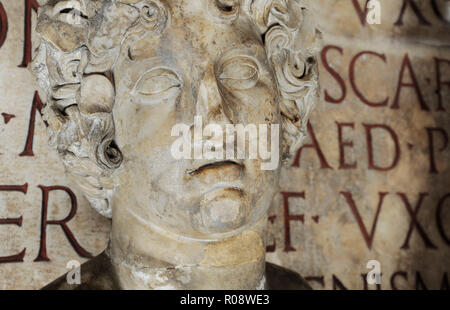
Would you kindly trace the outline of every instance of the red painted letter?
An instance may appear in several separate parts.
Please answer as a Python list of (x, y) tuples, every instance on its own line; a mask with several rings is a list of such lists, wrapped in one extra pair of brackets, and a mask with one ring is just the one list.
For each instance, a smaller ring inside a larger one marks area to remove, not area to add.
[(285, 246), (284, 250), (285, 252), (289, 252), (296, 251), (296, 249), (292, 247), (291, 242), (290, 226), (290, 222), (291, 220), (300, 221), (304, 224), (304, 215), (290, 215), (289, 210), (289, 198), (294, 197), (301, 198), (305, 199), (305, 193), (303, 192), (299, 193), (287, 192), (281, 192), (281, 193), (283, 197), (284, 215), (285, 233)]
[[(37, 91), (36, 91), (34, 95), (30, 116), (29, 123), (28, 133), (26, 143), (23, 152), (18, 156), (34, 156), (33, 149), (34, 133), (35, 129), (36, 111), (40, 111), (39, 112), (42, 117), (42, 109), (44, 106), (41, 101), (41, 100)], [(47, 124), (45, 121), (45, 125), (47, 126)]]
[(36, 0), (25, 0), (25, 10), (24, 41), (24, 55), (23, 60), (19, 67), (26, 68), (31, 61), (32, 55), (32, 10), (37, 12), (39, 5)]
[(339, 169), (353, 169), (357, 168), (357, 164), (355, 160), (355, 162), (350, 164), (346, 163), (345, 158), (345, 147), (353, 148), (354, 143), (352, 142), (354, 141), (348, 141), (344, 142), (343, 139), (343, 128), (345, 127), (349, 127), (353, 129), (354, 129), (354, 123), (342, 123), (336, 122), (338, 129), (339, 152), (340, 154), (340, 165)]
[[(66, 224), (76, 215), (77, 209), (77, 200), (75, 195), (69, 188), (61, 186), (54, 186), (48, 187), (40, 185), (38, 186), (42, 191), (43, 196), (42, 205), (41, 234), (39, 255), (37, 257), (34, 261), (36, 262), (41, 261), (50, 261), (47, 255), (46, 244), (46, 233), (47, 225), (59, 225), (62, 229), (70, 243), (75, 250), (81, 257), (92, 258), (92, 255), (88, 252), (78, 243), (70, 229)], [(65, 219), (61, 220), (48, 220), (47, 217), (49, 194), (51, 191), (55, 191), (58, 190), (65, 191), (69, 196), (71, 200), (71, 210), (69, 214)]]
[(6, 12), (1, 2), (0, 5), (0, 47), (2, 47), (6, 39), (8, 30), (8, 20)]
[(341, 89), (342, 94), (338, 99), (331, 97), (326, 89), (324, 90), (325, 96), (325, 101), (335, 104), (338, 104), (343, 102), (346, 96), (346, 88), (345, 83), (341, 76), (330, 66), (326, 57), (329, 50), (334, 49), (338, 50), (342, 55), (343, 53), (343, 49), (337, 46), (329, 45), (323, 48), (321, 55), (322, 61), (324, 67), (338, 83)]
[(390, 281), (391, 285), (391, 289), (394, 290), (398, 290), (398, 289), (395, 282), (396, 277), (401, 276), (399, 277), (403, 277), (406, 281), (408, 280), (408, 276), (407, 272), (403, 271), (396, 271), (391, 277)]
[[(0, 257), (0, 263), (12, 263), (23, 262), (24, 257), (26, 252), (26, 248), (24, 248), (20, 253), (15, 255), (4, 257)], [(26, 195), (28, 187), (28, 183), (25, 184), (20, 186), (16, 185), (1, 185), (0, 187), (0, 191), (11, 191), (20, 192)], [(0, 219), (0, 225), (4, 224), (7, 225), (12, 225), (12, 224), (16, 225), (20, 227), (22, 226), (23, 217), (21, 216), (22, 217), (11, 219)]]
[(423, 201), (426, 196), (428, 196), (428, 193), (420, 193), (419, 198), (414, 211), (411, 206), (405, 193), (397, 193), (400, 197), (404, 203), (406, 209), (411, 218), (410, 226), (404, 243), (400, 249), (409, 249), (409, 241), (413, 231), (416, 226), (420, 235), (424, 241), (427, 248), (437, 249), (437, 248), (428, 237), (419, 222), (417, 216)]
[(372, 102), (367, 99), (361, 92), (356, 85), (355, 70), (357, 60), (362, 56), (367, 55), (371, 55), (376, 56), (380, 58), (386, 63), (386, 56), (383, 54), (379, 54), (375, 52), (369, 51), (365, 51), (358, 53), (352, 60), (349, 68), (350, 82), (355, 93), (360, 100), (365, 104), (372, 107), (383, 107), (388, 105), (389, 97), (379, 102)]
[(441, 86), (444, 85), (448, 87), (450, 87), (450, 80), (446, 81), (442, 81), (441, 73), (441, 64), (445, 63), (446, 64), (450, 65), (450, 60), (437, 58), (434, 58), (435, 62), (436, 78), (437, 88), (438, 102), (438, 106), (437, 110), (440, 111), (445, 111), (445, 109), (443, 105), (442, 91)]
[(399, 17), (397, 21), (394, 25), (399, 26), (403, 25), (403, 16), (405, 12), (408, 5), (409, 3), (415, 14), (419, 20), (419, 23), (423, 25), (431, 25), (425, 18), (422, 14), (420, 10), (415, 2), (415, 0), (403, 0), (403, 3)]
[[(275, 252), (276, 248), (276, 240), (274, 236), (273, 238), (273, 244), (269, 245), (266, 246), (266, 252), (269, 253)], [(272, 224), (274, 224), (276, 217), (276, 215), (273, 215), (268, 217), (268, 221)]]
[(356, 11), (357, 11), (358, 16), (360, 19), (362, 26), (365, 26), (368, 13), (369, 12), (368, 5), (369, 0), (366, 0), (366, 4), (363, 11), (358, 2), (358, 0), (352, 0), (354, 6)]
[(311, 144), (304, 144), (298, 151), (295, 158), (292, 166), (295, 167), (300, 167), (300, 160), (303, 149), (308, 148), (313, 148), (316, 152), (319, 158), (321, 164), (321, 168), (324, 169), (333, 169), (327, 162), (325, 157), (316, 138), (313, 128), (310, 122), (308, 122), (308, 133), (311, 138), (312, 142)]
[(357, 222), (362, 233), (364, 239), (369, 249), (371, 249), (373, 243), (378, 219), (381, 209), (385, 196), (389, 194), (385, 192), (379, 192), (379, 201), (378, 205), (372, 225), (370, 235), (368, 232), (360, 214), (350, 192), (340, 192), (345, 197), (350, 208)]
[(446, 235), (442, 219), (442, 210), (444, 206), (445, 201), (450, 198), (450, 194), (448, 194), (445, 196), (439, 201), (438, 206), (436, 212), (436, 219), (438, 230), (442, 238), (446, 244), (450, 246), (450, 236)]
[[(426, 104), (424, 100), (423, 96), (420, 90), (418, 82), (412, 66), (408, 54), (406, 54), (403, 61), (402, 66), (400, 70), (398, 83), (395, 97), (394, 102), (391, 108), (394, 109), (399, 109), (399, 103), (401, 91), (403, 87), (412, 87), (415, 91), (420, 103), (421, 109), (426, 111), (430, 110)], [(407, 83), (403, 81), (404, 77), (404, 72), (407, 67), (412, 81), (411, 83)]]
[(447, 148), (449, 142), (449, 138), (447, 133), (444, 129), (440, 128), (426, 128), (428, 136), (429, 148), (430, 171), (431, 174), (438, 174), (438, 172), (435, 159), (435, 150), (434, 133), (439, 133), (442, 135), (443, 139), (444, 142), (442, 147), (437, 151), (442, 152)]
[[(397, 165), (400, 159), (401, 151), (397, 135), (393, 130), (393, 129), (386, 125), (378, 124), (372, 124), (374, 125), (367, 124), (363, 124), (365, 128), (368, 151), (368, 157), (369, 169), (371, 170), (384, 171), (388, 171), (394, 169)], [(375, 162), (374, 149), (373, 142), (372, 129), (382, 129), (387, 131), (390, 135), (394, 143), (395, 147), (395, 155), (391, 165), (387, 167), (382, 167), (378, 166)]]

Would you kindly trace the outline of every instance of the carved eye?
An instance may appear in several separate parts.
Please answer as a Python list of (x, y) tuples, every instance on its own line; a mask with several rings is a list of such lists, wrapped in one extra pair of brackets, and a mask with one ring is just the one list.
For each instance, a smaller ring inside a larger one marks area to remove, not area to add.
[(176, 74), (172, 71), (168, 69), (155, 69), (143, 75), (138, 82), (135, 89), (138, 95), (140, 95), (144, 103), (149, 104), (157, 104), (166, 99), (178, 96), (181, 90), (182, 83)]
[(227, 61), (221, 66), (219, 78), (222, 83), (226, 86), (232, 89), (249, 89), (255, 86), (258, 80), (258, 72), (259, 74), (258, 66), (254, 60), (249, 57), (238, 56)]
[(87, 10), (84, 3), (77, 0), (69, 0), (67, 1), (63, 1), (59, 2), (54, 6), (53, 11), (53, 16), (57, 17), (58, 20), (69, 24), (76, 25), (82, 24), (82, 23), (87, 21), (88, 17)]
[(217, 18), (217, 21), (222, 22), (232, 22), (239, 16), (240, 0), (208, 0), (208, 11), (212, 16)]
[(234, 8), (234, 1), (226, 0), (216, 0), (216, 5), (219, 9), (220, 10), (224, 12), (233, 12)]

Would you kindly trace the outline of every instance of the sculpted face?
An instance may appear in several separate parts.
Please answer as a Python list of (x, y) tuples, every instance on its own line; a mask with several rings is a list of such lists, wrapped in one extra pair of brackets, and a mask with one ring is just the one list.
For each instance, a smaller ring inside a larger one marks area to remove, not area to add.
[[(187, 124), (190, 136), (195, 134), (195, 117), (201, 117), (203, 125), (218, 124), (225, 130), (225, 125), (281, 125), (281, 146), (275, 145), (285, 155), (297, 147), (302, 137), (309, 113), (316, 97), (317, 81), (314, 58), (316, 52), (315, 31), (307, 28), (308, 20), (301, 0), (201, 0), (191, 1), (181, 0), (63, 1), (43, 0), (37, 29), (42, 38), (42, 44), (31, 68), (47, 93), (49, 100), (45, 113), (50, 125), (52, 137), (69, 172), (73, 175), (91, 203), (100, 212), (108, 216), (129, 217), (162, 231), (189, 238), (207, 240), (236, 234), (264, 217), (278, 188), (279, 170), (261, 170), (261, 159), (176, 159), (171, 152), (174, 141), (171, 130), (178, 124)], [(74, 14), (80, 18), (67, 19), (67, 15)], [(213, 137), (203, 137), (202, 145)]]
[(261, 219), (269, 207), (278, 185), (278, 169), (273, 171), (262, 171), (259, 160), (226, 160), (175, 159), (171, 154), (171, 147), (175, 139), (171, 134), (171, 127), (181, 123), (194, 127), (194, 116), (201, 116), (204, 124), (280, 124), (279, 100), (275, 76), (269, 64), (261, 38), (248, 16), (239, 14), (239, 7), (232, 12), (210, 6), (211, 0), (192, 1), (174, 1), (158, 6), (148, 5), (157, 24), (151, 26), (155, 32), (139, 24), (133, 37), (124, 42), (114, 70), (116, 89), (116, 99), (114, 107), (114, 118), (116, 126), (116, 143), (124, 155), (125, 165), (119, 175), (119, 187), (113, 197), (118, 206), (128, 206), (128, 210), (132, 215), (159, 227), (190, 237), (211, 238), (220, 233), (228, 233)]

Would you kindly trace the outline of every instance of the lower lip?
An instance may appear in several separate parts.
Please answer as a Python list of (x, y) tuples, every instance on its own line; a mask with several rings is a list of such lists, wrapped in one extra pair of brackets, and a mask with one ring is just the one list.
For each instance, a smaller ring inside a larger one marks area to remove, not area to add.
[(238, 192), (243, 193), (243, 184), (240, 182), (226, 182), (218, 181), (220, 182), (216, 182), (210, 187), (201, 193), (205, 198), (208, 197), (214, 197), (214, 193), (218, 193), (224, 191), (234, 191)]

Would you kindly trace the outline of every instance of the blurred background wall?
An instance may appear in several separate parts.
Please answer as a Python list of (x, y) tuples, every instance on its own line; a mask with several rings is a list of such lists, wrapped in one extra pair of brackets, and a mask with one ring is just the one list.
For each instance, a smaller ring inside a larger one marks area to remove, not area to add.
[[(321, 100), (311, 118), (308, 137), (291, 166), (283, 168), (281, 191), (275, 198), (269, 223), (268, 260), (295, 270), (303, 275), (315, 289), (449, 289), (450, 259), (450, 116), (450, 0), (384, 0), (372, 1), (362, 0), (315, 0), (313, 5), (325, 40), (320, 59)], [(1, 0), (0, 8), (0, 289), (38, 289), (68, 271), (67, 264), (73, 260), (83, 262), (90, 256), (95, 256), (106, 247), (110, 225), (108, 221), (95, 213), (66, 177), (56, 152), (48, 147), (46, 126), (39, 112), (43, 103), (36, 92), (37, 87), (26, 67), (37, 44), (32, 30), (36, 21), (37, 2), (33, 0)], [(366, 274), (375, 271), (378, 266), (382, 274), (380, 285), (366, 283)], [(371, 267), (367, 268), (368, 261), (375, 261)]]

